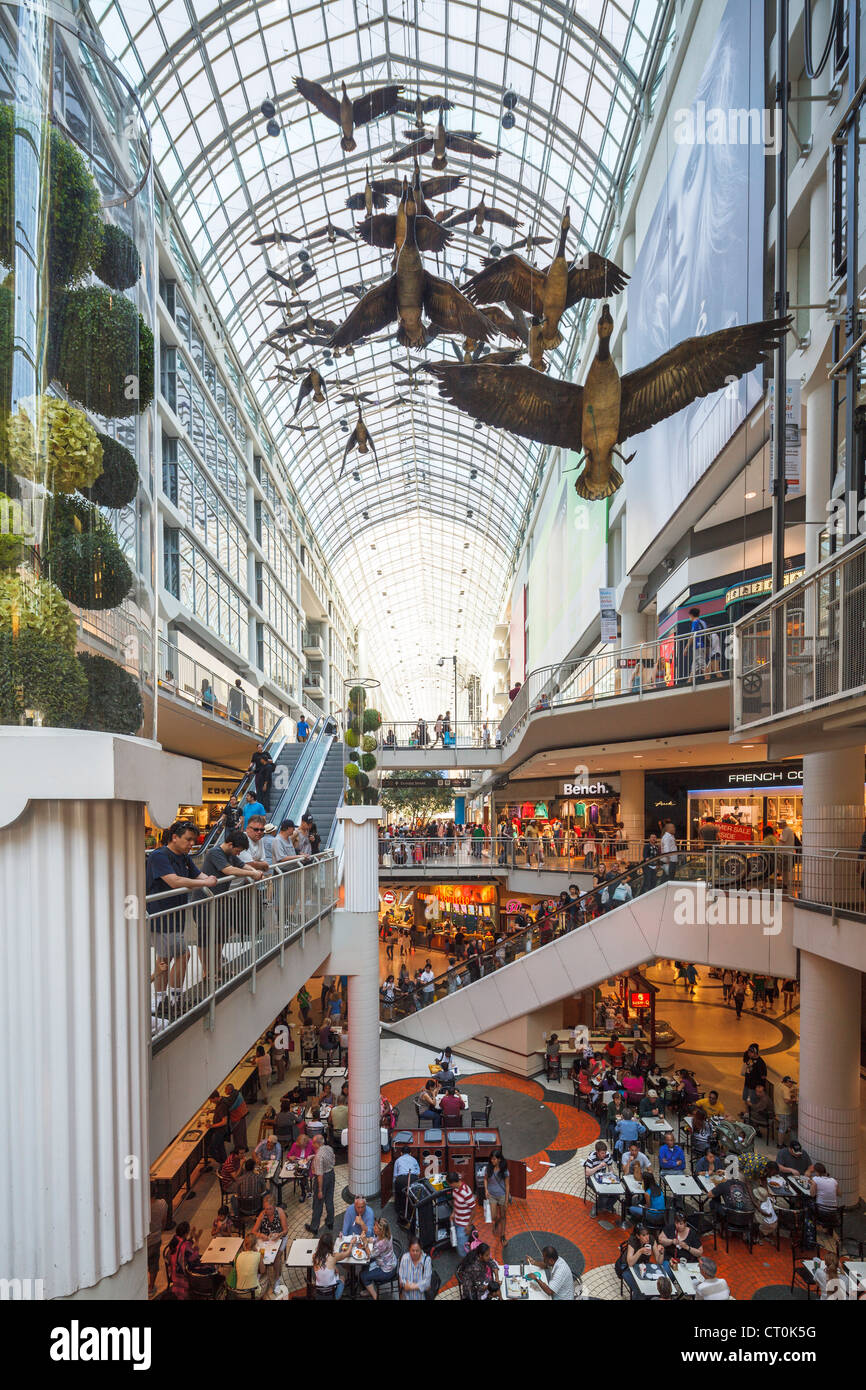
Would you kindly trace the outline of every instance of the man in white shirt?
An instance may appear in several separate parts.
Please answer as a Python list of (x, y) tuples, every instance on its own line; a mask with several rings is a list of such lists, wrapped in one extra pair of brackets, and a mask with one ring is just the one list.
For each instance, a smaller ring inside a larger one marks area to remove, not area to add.
[(730, 1299), (730, 1290), (727, 1281), (717, 1275), (717, 1267), (715, 1261), (707, 1257), (701, 1257), (699, 1261), (701, 1280), (695, 1287), (695, 1296), (697, 1300), (706, 1301), (720, 1301)]
[(431, 966), (428, 962), (420, 975), (423, 997), (425, 1003), (433, 1002), (434, 994), (434, 981), (435, 977)]
[(545, 1271), (545, 1277), (536, 1279), (536, 1283), (541, 1290), (555, 1301), (574, 1301), (574, 1279), (571, 1269), (555, 1248), (548, 1245), (542, 1249), (542, 1261), (537, 1260), (531, 1256), (527, 1256), (528, 1262)]
[(669, 822), (665, 825), (660, 844), (660, 854), (666, 856), (664, 860), (664, 869), (668, 877), (673, 877), (676, 868), (677, 860), (676, 850), (677, 848), (673, 824)]
[(266, 835), (264, 842), (266, 861), (273, 867), (298, 856), (292, 839), (295, 829), (294, 822), (290, 820), (284, 820), (280, 826), (279, 832), (274, 835)]
[(249, 848), (241, 853), (239, 857), (242, 863), (250, 864), (265, 874), (270, 873), (270, 866), (267, 861), (264, 843), (265, 827), (265, 821), (263, 817), (253, 815), (248, 822), (245, 833), (249, 842)]

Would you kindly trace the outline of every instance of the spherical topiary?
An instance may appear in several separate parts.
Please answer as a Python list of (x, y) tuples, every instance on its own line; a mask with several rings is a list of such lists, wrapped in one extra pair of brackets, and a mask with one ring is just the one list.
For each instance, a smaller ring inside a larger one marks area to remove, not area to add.
[(352, 718), (348, 725), (348, 730), (353, 733), (360, 735), (361, 731), (361, 726), (360, 719)]
[(370, 753), (376, 750), (377, 744), (376, 738), (370, 734), (365, 734), (361, 741), (361, 747), (364, 752)]
[(71, 397), (99, 415), (110, 417), (126, 417), (146, 409), (153, 399), (154, 379), (154, 341), (152, 333), (130, 300), (101, 286), (66, 292), (60, 299), (52, 319), (50, 371)]
[(82, 608), (103, 610), (117, 607), (132, 588), (133, 575), (111, 528), (96, 508), (82, 499), (57, 496), (54, 500), (48, 543), (43, 557), (50, 576), (65, 597)]
[(379, 729), (382, 723), (381, 714), (373, 708), (363, 710), (363, 729), (366, 731), (374, 731)]
[(107, 285), (118, 290), (127, 289), (134, 285), (140, 277), (142, 269), (140, 256), (134, 241), (119, 227), (113, 224), (108, 224), (103, 227), (100, 251), (93, 264), (94, 274)]
[(131, 451), (110, 436), (97, 432), (103, 451), (102, 472), (90, 487), (80, 487), (79, 491), (92, 501), (103, 507), (116, 510), (133, 502), (137, 493), (139, 478), (136, 461)]
[(0, 569), (14, 568), (21, 562), (24, 546), (33, 542), (33, 529), (25, 519), (21, 502), (0, 491)]
[(357, 748), (360, 740), (358, 732), (350, 726), (346, 731), (345, 740), (346, 745), (351, 748)]
[(351, 782), (358, 778), (360, 770), (356, 762), (348, 762), (345, 764), (344, 771), (346, 776)]
[(52, 643), (62, 647), (71, 654), (76, 650), (76, 623), (69, 606), (55, 585), (32, 574), (23, 575), (7, 573), (0, 575), (0, 630), (12, 632), (34, 632)]
[(366, 773), (362, 771), (358, 771), (355, 779), (356, 785), (362, 789), (369, 787), (369, 778)]
[[(48, 135), (47, 189), (47, 263), (51, 283), (56, 286), (69, 285), (81, 280), (89, 271), (99, 253), (102, 237), (102, 225), (99, 219), (100, 198), (99, 191), (85, 159), (77, 148), (53, 126), (44, 128)], [(32, 130), (23, 124), (16, 125), (13, 109), (5, 104), (0, 107), (0, 262), (10, 267), (15, 264), (16, 180), (21, 183), (27, 175), (15, 165), (29, 142), (33, 153), (34, 169), (44, 168)]]
[(354, 718), (359, 718), (363, 711), (366, 704), (366, 692), (363, 686), (355, 686), (350, 689), (348, 696), (348, 704), (350, 712)]
[(12, 632), (0, 630), (0, 724), (19, 724), (26, 709), (35, 711), (46, 726), (76, 728), (84, 712), (87, 696), (87, 679), (78, 661), (64, 646), (34, 631)]
[(82, 412), (58, 397), (43, 395), (20, 401), (18, 410), (6, 423), (6, 460), (15, 474), (42, 483), (54, 492), (73, 492), (76, 488), (90, 486), (103, 472), (103, 447), (96, 431)]
[(376, 766), (376, 759), (371, 753), (365, 753), (361, 755), (360, 765), (364, 772), (370, 773)]
[(141, 726), (143, 711), (139, 687), (134, 677), (121, 666), (99, 655), (79, 654), (78, 660), (86, 676), (88, 689), (86, 706), (80, 724), (80, 728), (125, 734), (135, 734)]

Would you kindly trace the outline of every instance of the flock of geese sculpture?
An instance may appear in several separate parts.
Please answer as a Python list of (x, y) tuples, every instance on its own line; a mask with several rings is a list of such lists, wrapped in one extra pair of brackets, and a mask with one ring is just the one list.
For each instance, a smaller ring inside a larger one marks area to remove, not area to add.
[[(424, 255), (441, 255), (461, 226), (480, 237), (490, 225), (519, 231), (519, 218), (470, 195), (466, 209), (433, 211), (430, 203), (462, 188), (466, 174), (445, 174), (449, 152), (492, 161), (498, 152), (480, 142), (476, 132), (447, 129), (443, 114), (453, 104), (442, 96), (404, 98), (400, 84), (380, 86), (352, 100), (344, 82), (339, 100), (319, 84), (297, 76), (296, 90), (340, 129), (342, 150), (352, 152), (358, 127), (400, 111), (414, 118), (414, 127), (405, 131), (406, 143), (383, 160), (388, 165), (413, 160), (412, 175), (373, 178), (366, 168), (364, 187), (346, 200), (348, 210), (365, 214), (352, 231), (330, 221), (300, 236), (275, 227), (253, 239), (254, 246), (271, 247), (317, 241), (360, 240), (392, 255), (389, 270), (364, 284), (344, 286), (359, 301), (341, 324), (317, 315), (306, 302), (265, 301), (284, 310), (284, 321), (265, 341), (286, 351), (284, 339), (347, 354), (386, 331), (401, 348), (418, 352), (439, 336), (463, 340), (454, 360), (425, 361), (406, 373), (412, 390), (420, 389), (419, 369), (435, 377), (441, 395), (482, 424), (582, 454), (583, 467), (575, 483), (578, 495), (593, 501), (612, 495), (624, 480), (613, 459), (628, 463), (619, 446), (628, 439), (756, 368), (777, 345), (791, 320), (771, 319), (732, 327), (681, 342), (653, 362), (621, 376), (609, 351), (613, 320), (607, 300), (625, 289), (629, 276), (605, 257), (589, 250), (574, 260), (568, 256), (569, 210), (563, 212), (557, 251), (545, 270), (524, 257), (554, 240), (548, 236), (523, 235), (502, 255), (488, 256), (460, 288), (426, 268)], [(566, 311), (586, 299), (605, 301), (598, 322), (598, 347), (583, 386), (549, 376), (546, 355), (562, 343), (561, 321)], [(327, 386), (317, 365), (301, 368), (279, 364), (276, 380), (301, 381), (293, 421), (307, 403), (318, 404), (327, 399)], [(347, 387), (358, 417), (346, 443), (340, 477), (352, 448), (379, 459), (362, 414), (363, 393), (332, 378), (330, 384)], [(267, 268), (270, 277), (295, 295), (314, 273), (306, 260), (289, 275)], [(434, 176), (422, 176), (421, 158), (430, 153)], [(512, 345), (490, 351), (488, 344), (499, 336)], [(436, 111), (436, 125), (428, 128), (424, 117)], [(396, 211), (384, 211), (396, 196)], [(529, 366), (516, 361), (526, 352)]]

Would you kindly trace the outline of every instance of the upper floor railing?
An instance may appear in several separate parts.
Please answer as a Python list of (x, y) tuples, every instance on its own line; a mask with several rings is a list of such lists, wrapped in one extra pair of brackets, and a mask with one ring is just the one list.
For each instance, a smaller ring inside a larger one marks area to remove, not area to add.
[(835, 699), (866, 694), (866, 537), (860, 538), (767, 601), (735, 625), (733, 672), (733, 729), (744, 731), (768, 721), (804, 712)]
[(175, 697), (197, 707), (209, 716), (226, 722), (250, 734), (267, 737), (277, 722), (284, 717), (282, 711), (267, 701), (233, 685), (181, 650), (171, 647), (164, 638), (158, 641), (157, 666), (157, 677), (160, 693)]
[(727, 679), (730, 673), (731, 627), (726, 625), (678, 636), (673, 635), (630, 646), (613, 648), (530, 672), (499, 724), (502, 744), (509, 742), (532, 714), (575, 704), (584, 704), (631, 696), (637, 698), (667, 690), (699, 686)]
[(194, 1016), (208, 1016), (212, 1027), (217, 1000), (244, 978), (254, 978), (257, 969), (319, 923), (335, 907), (338, 895), (336, 854), (330, 851), (306, 858), (286, 861), (257, 882), (235, 877), (225, 882), (235, 885), (215, 892), (208, 887), (191, 894), (175, 890), (147, 896), (147, 917), (152, 957), (155, 963), (152, 1009), (152, 1037), (161, 1040), (174, 1034)]

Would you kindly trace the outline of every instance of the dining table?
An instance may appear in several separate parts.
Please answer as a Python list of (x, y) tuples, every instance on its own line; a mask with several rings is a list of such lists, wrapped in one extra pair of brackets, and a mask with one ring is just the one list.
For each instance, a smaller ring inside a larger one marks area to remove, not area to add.
[(206, 1264), (232, 1264), (243, 1243), (242, 1237), (222, 1236), (213, 1237), (207, 1248), (201, 1255), (202, 1262)]
[(671, 1193), (676, 1196), (704, 1199), (708, 1195), (696, 1179), (690, 1175), (683, 1173), (663, 1172), (663, 1180)]
[(284, 1259), (284, 1269), (289, 1268), (303, 1269), (306, 1271), (307, 1297), (312, 1299), (313, 1289), (313, 1256), (319, 1243), (317, 1238), (296, 1238), (287, 1249)]
[(544, 1277), (544, 1272), (530, 1264), (505, 1264), (498, 1267), (498, 1275), (502, 1299), (510, 1301), (530, 1300), (551, 1302), (550, 1297), (540, 1288), (538, 1280)]

